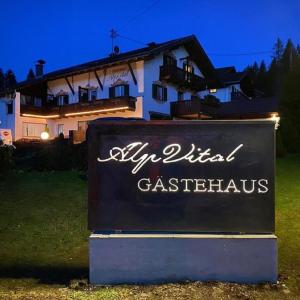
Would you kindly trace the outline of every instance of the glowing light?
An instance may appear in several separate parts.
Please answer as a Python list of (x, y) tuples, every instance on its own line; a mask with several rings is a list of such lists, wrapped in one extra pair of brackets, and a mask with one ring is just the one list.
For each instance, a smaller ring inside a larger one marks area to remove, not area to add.
[(275, 113), (271, 114), (271, 121), (272, 119), (275, 123), (275, 130), (277, 130), (279, 128), (280, 124), (280, 118), (278, 114), (279, 113)]
[[(162, 151), (162, 157), (154, 153), (142, 153), (149, 145), (149, 143), (137, 142), (133, 142), (122, 148), (115, 146), (109, 150), (109, 157), (105, 158), (98, 157), (97, 160), (98, 162), (103, 163), (111, 161), (126, 162), (132, 162), (135, 164), (131, 172), (132, 174), (136, 174), (146, 163), (156, 163), (161, 161), (163, 164), (167, 164), (179, 162), (185, 160), (192, 164), (197, 163), (211, 163), (222, 162), (229, 163), (235, 159), (235, 155), (243, 146), (243, 144), (238, 145), (232, 152), (226, 155), (223, 155), (219, 153), (215, 154), (211, 153), (211, 148), (206, 148), (208, 149), (202, 151), (193, 144), (190, 145), (191, 147), (188, 153), (182, 153), (182, 148), (180, 144), (170, 144), (165, 147)], [(194, 151), (198, 148), (198, 153)]]
[(91, 114), (106, 112), (109, 112), (123, 110), (129, 109), (128, 105), (123, 107), (112, 108), (95, 110), (90, 111), (80, 112), (68, 113), (64, 115), (61, 115), (61, 116), (57, 114), (55, 115), (40, 115), (23, 113), (22, 116), (26, 117), (41, 118), (47, 119), (63, 117), (76, 116)]
[(106, 109), (97, 110), (81, 112), (69, 113), (65, 114), (65, 116), (71, 116), (82, 115), (98, 113), (102, 112), (106, 112), (122, 110), (129, 109), (128, 105), (123, 107), (114, 108)]
[(23, 113), (22, 116), (26, 117), (41, 118), (46, 119), (57, 118), (60, 116), (58, 115), (39, 115), (31, 114)]
[(44, 131), (44, 132), (41, 133), (41, 139), (44, 140), (48, 140), (49, 138), (49, 133)]
[(41, 139), (44, 140), (48, 140), (50, 136), (49, 134), (49, 130), (47, 126), (47, 124), (45, 125), (45, 129), (41, 134)]
[(209, 92), (210, 93), (216, 93), (217, 91), (217, 89), (213, 88), (214, 89), (210, 89)]

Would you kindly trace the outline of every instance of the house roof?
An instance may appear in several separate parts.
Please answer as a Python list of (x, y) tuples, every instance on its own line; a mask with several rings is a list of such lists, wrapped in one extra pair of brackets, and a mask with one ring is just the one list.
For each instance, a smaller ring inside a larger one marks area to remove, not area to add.
[(237, 72), (234, 66), (230, 66), (228, 67), (216, 68), (216, 71), (220, 80), (226, 85), (237, 83), (239, 83), (247, 74), (247, 72)]
[(161, 43), (151, 43), (146, 47), (110, 56), (100, 59), (62, 69), (47, 73), (40, 77), (32, 80), (21, 81), (17, 86), (17, 90), (24, 87), (56, 79), (96, 70), (103, 69), (117, 64), (131, 62), (145, 59), (149, 59), (164, 51), (171, 50), (180, 46), (185, 46), (185, 47), (207, 80), (209, 85), (222, 86), (222, 84), (218, 77), (214, 67), (197, 39), (194, 35), (184, 37)]

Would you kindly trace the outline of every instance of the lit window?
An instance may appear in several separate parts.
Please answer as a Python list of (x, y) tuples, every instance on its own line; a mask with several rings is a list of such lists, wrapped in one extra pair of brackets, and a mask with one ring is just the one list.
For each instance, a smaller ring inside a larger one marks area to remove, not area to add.
[(57, 135), (64, 134), (64, 125), (62, 124), (58, 124), (57, 129)]
[(22, 135), (23, 137), (27, 137), (40, 138), (41, 134), (45, 129), (45, 124), (30, 123), (24, 122), (23, 121), (22, 128)]
[(87, 121), (78, 121), (78, 131), (80, 131), (85, 132), (87, 129), (88, 125)]
[(209, 93), (216, 93), (217, 91), (217, 89), (213, 88), (215, 89), (209, 89)]

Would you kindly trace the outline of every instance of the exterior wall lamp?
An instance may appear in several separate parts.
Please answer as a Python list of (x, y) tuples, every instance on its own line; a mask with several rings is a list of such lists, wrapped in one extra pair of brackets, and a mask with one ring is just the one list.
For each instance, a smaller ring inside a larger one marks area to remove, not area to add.
[(278, 113), (273, 113), (272, 115), (271, 113), (271, 118), (274, 122), (275, 120), (275, 130), (277, 130), (279, 128), (280, 124), (280, 118)]
[(46, 123), (45, 128), (45, 129), (41, 134), (41, 139), (44, 140), (48, 140), (50, 135), (49, 134), (49, 129)]

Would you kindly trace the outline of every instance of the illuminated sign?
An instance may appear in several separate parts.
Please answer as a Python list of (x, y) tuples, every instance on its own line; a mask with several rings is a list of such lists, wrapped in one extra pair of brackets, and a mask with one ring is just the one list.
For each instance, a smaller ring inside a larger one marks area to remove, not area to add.
[(274, 121), (166, 121), (162, 122), (156, 121), (99, 121), (91, 122), (88, 130), (89, 152), (89, 229), (99, 231), (112, 231), (185, 232), (228, 232), (269, 233), (274, 231)]
[(12, 134), (11, 129), (0, 129), (0, 139), (4, 145), (12, 145)]

